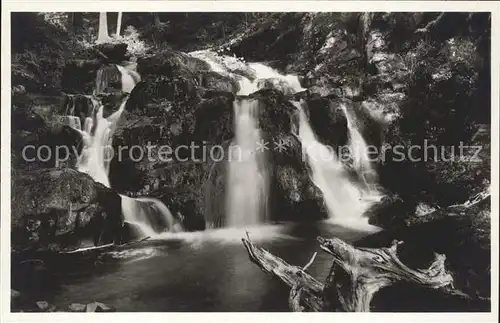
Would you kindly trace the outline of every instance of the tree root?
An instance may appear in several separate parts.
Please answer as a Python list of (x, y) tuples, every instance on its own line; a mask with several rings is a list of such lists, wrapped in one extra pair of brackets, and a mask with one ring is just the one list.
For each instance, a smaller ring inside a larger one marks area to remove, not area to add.
[[(356, 311), (370, 311), (370, 303), (375, 293), (382, 288), (401, 281), (408, 282), (432, 289), (438, 289), (446, 294), (466, 298), (466, 294), (454, 289), (452, 276), (445, 268), (445, 255), (435, 253), (435, 261), (426, 269), (412, 269), (401, 262), (397, 255), (397, 248), (403, 242), (395, 240), (389, 248), (357, 248), (337, 238), (327, 239), (319, 237), (317, 239), (322, 249), (333, 256), (333, 265), (325, 284), (320, 282), (306, 272), (307, 268), (313, 263), (316, 253), (304, 268), (289, 264), (280, 258), (259, 247), (255, 246), (247, 235), (247, 239), (241, 239), (249, 254), (250, 260), (269, 275), (283, 282), (291, 288), (289, 299), (289, 305), (292, 311), (333, 311), (338, 310), (351, 312)], [(341, 268), (347, 275), (335, 276)], [(330, 304), (337, 304), (337, 308)]]

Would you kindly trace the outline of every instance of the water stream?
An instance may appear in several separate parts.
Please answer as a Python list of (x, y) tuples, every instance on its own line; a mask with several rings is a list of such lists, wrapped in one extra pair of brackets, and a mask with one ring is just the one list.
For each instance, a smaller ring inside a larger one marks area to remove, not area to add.
[[(119, 120), (126, 107), (127, 99), (123, 100), (118, 109), (107, 117), (103, 117), (105, 107), (93, 98), (89, 102), (92, 107), (87, 109), (83, 128), (81, 124), (81, 120), (78, 116), (70, 115), (66, 116), (66, 123), (76, 130), (82, 135), (83, 145), (82, 151), (77, 161), (76, 167), (79, 171), (89, 174), (95, 181), (111, 188), (108, 176), (110, 163), (113, 157), (112, 139)], [(121, 194), (122, 200), (121, 205), (123, 217), (125, 221), (138, 228), (139, 235), (153, 237), (165, 231), (181, 231), (182, 229), (166, 206), (159, 200), (152, 198), (131, 198)], [(137, 73), (117, 65), (118, 70), (121, 74), (122, 86), (122, 92), (130, 93), (140, 78)], [(99, 92), (107, 88), (107, 72), (97, 73), (96, 86)], [(67, 113), (75, 113), (75, 100), (69, 100), (68, 104)]]
[(231, 227), (238, 227), (250, 225), (255, 225), (266, 221), (267, 213), (267, 200), (269, 197), (269, 175), (267, 172), (267, 164), (265, 155), (263, 151), (259, 151), (258, 145), (263, 139), (260, 131), (258, 127), (258, 115), (259, 103), (257, 100), (241, 99), (233, 102), (234, 110), (235, 137), (230, 148), (230, 153), (228, 165), (227, 186), (228, 195), (226, 200), (227, 206), (226, 217), (227, 215), (227, 225)]
[[(335, 150), (319, 142), (311, 127), (310, 123), (301, 103), (297, 102), (292, 102), (298, 110), (299, 118), (299, 123), (297, 136), (301, 142), (303, 151), (306, 155), (307, 162), (311, 170), (311, 176), (313, 181), (323, 194), (324, 201), (328, 210), (331, 221), (344, 226), (360, 229), (375, 230), (376, 228), (369, 225), (367, 218), (363, 216), (366, 211), (372, 203), (361, 185), (352, 179), (344, 165), (339, 159)], [(350, 135), (352, 139), (351, 131)]]
[[(40, 297), (60, 306), (96, 299), (124, 311), (289, 311), (287, 302), (289, 289), (262, 273), (260, 269), (249, 261), (246, 251), (240, 241), (248, 232), (253, 240), (289, 262), (300, 266), (304, 265), (319, 248), (315, 238), (319, 235), (340, 237), (349, 242), (364, 236), (370, 227), (363, 216), (370, 204), (366, 199), (370, 190), (350, 177), (343, 164), (332, 151), (318, 141), (301, 104), (293, 101), (299, 115), (299, 126), (296, 134), (301, 143), (312, 181), (321, 191), (330, 215), (330, 220), (308, 224), (268, 224), (269, 167), (266, 155), (259, 150), (259, 143), (263, 138), (259, 125), (259, 101), (246, 96), (266, 86), (267, 81), (291, 93), (303, 90), (297, 76), (283, 75), (262, 63), (247, 64), (233, 57), (220, 56), (208, 51), (190, 53), (206, 61), (215, 71), (235, 78), (241, 87), (234, 103), (234, 136), (229, 151), (226, 176), (225, 227), (196, 232), (183, 232), (165, 205), (156, 199), (122, 197), (122, 212), (126, 221), (136, 226), (143, 235), (154, 237), (150, 241), (133, 247), (98, 253), (90, 262), (98, 265), (99, 270), (78, 265), (76, 269), (54, 269), (55, 280), (59, 290), (44, 288)], [(87, 116), (82, 127), (78, 117), (70, 115), (67, 122), (81, 133), (84, 139), (84, 155), (77, 168), (88, 173), (96, 180), (109, 187), (107, 154), (104, 147), (111, 144), (116, 123), (125, 109), (125, 100), (118, 110), (104, 119), (102, 105), (91, 108), (96, 114)], [(330, 270), (331, 259), (326, 253), (320, 253), (308, 271), (322, 282)], [(345, 111), (349, 124), (349, 147), (362, 147), (366, 145), (352, 116)], [(123, 90), (130, 92), (137, 80), (119, 67), (122, 77)], [(370, 169), (364, 154), (354, 156), (360, 158), (355, 167), (360, 174)], [(81, 256), (84, 263), (88, 256)], [(105, 81), (97, 80), (102, 85)]]

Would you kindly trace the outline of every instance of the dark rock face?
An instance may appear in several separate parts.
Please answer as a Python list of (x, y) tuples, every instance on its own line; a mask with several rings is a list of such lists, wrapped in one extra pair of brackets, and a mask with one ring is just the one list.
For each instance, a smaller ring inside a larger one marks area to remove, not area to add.
[(56, 120), (48, 120), (33, 110), (32, 102), (27, 101), (25, 102), (18, 98), (13, 98), (12, 121), (12, 139), (11, 152), (13, 168), (18, 169), (33, 169), (57, 167), (62, 167), (74, 165), (81, 140), (81, 136), (74, 130), (68, 126), (62, 124)]
[(294, 135), (278, 133), (270, 138), (272, 144), (281, 143), (285, 149), (276, 149), (272, 151), (270, 163), (272, 165), (271, 180), (271, 192), (270, 196), (272, 220), (283, 221), (295, 221), (304, 222), (317, 220), (326, 218), (327, 214), (323, 202), (323, 197), (321, 191), (312, 183), (300, 142)]
[(196, 74), (200, 71), (210, 71), (210, 66), (205, 62), (199, 59), (193, 57), (185, 53), (168, 49), (162, 51), (151, 56), (142, 58), (138, 60), (137, 71), (142, 75), (161, 75), (169, 77), (173, 77), (180, 74), (189, 76), (192, 78), (196, 78)]
[(100, 57), (106, 59), (107, 63), (114, 63), (116, 64), (125, 61), (129, 59), (128, 51), (128, 45), (125, 43), (105, 43), (101, 44), (97, 44), (93, 50), (98, 51), (98, 54), (106, 57)]
[(121, 228), (121, 198), (111, 190), (97, 183), (88, 175), (71, 169), (64, 169), (47, 169), (13, 174), (12, 201), (12, 208), (13, 244), (14, 248), (18, 246), (46, 247), (51, 246), (58, 248), (65, 247), (65, 243), (62, 241), (64, 234), (73, 233), (73, 244), (78, 242), (78, 233), (83, 239), (86, 230), (87, 237), (98, 240), (108, 226), (107, 239), (113, 239), (118, 233), (117, 228)]
[(63, 70), (61, 83), (63, 92), (70, 93), (78, 93), (87, 94), (91, 93), (95, 87), (95, 83), (97, 72), (102, 64), (102, 62), (97, 59), (91, 60), (77, 60), (69, 61), (65, 66)]

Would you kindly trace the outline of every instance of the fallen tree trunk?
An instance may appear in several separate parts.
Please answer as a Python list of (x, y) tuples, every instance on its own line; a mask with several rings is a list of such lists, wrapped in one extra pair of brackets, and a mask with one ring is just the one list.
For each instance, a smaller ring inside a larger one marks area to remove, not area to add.
[(251, 260), (261, 268), (266, 273), (282, 281), (290, 287), (291, 291), (289, 301), (290, 306), (293, 311), (314, 311), (312, 312), (322, 311), (324, 307), (322, 297), (324, 285), (320, 282), (305, 272), (307, 266), (303, 268), (291, 265), (280, 258), (273, 255), (267, 251), (252, 244), (249, 238), (242, 240), (249, 254)]
[[(402, 263), (397, 256), (397, 247), (403, 242), (395, 241), (389, 248), (357, 248), (337, 238), (328, 239), (317, 237), (321, 248), (333, 256), (333, 265), (325, 284), (320, 282), (306, 272), (307, 267), (311, 264), (313, 259), (304, 268), (288, 264), (282, 259), (253, 244), (249, 237), (242, 240), (249, 254), (250, 259), (266, 273), (283, 282), (291, 288), (289, 299), (289, 305), (292, 311), (370, 311), (370, 303), (374, 294), (380, 289), (401, 281), (416, 284), (426, 288), (438, 290), (446, 294), (462, 298), (469, 297), (453, 288), (453, 279), (451, 275), (445, 268), (444, 264), (446, 257), (440, 254), (435, 254), (435, 261), (426, 269), (414, 270)], [(342, 271), (345, 275), (339, 275)]]

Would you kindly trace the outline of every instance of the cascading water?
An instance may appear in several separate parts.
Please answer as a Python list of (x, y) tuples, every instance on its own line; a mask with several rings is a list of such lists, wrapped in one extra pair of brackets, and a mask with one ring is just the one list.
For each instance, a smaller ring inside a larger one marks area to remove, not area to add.
[[(258, 126), (258, 112), (259, 104), (258, 100), (244, 99), (238, 99), (233, 103), (234, 111), (234, 128), (235, 136), (229, 151), (228, 173), (226, 180), (226, 226), (237, 227), (257, 225), (265, 221), (267, 217), (269, 192), (269, 177), (266, 157), (259, 147), (259, 143), (263, 143), (261, 132)], [(281, 74), (277, 71), (261, 63), (247, 63), (235, 57), (219, 55), (211, 51), (206, 50), (189, 53), (190, 55), (207, 62), (213, 71), (237, 80), (239, 84), (239, 90), (237, 94), (246, 96), (270, 85), (281, 88), (287, 94), (305, 90), (301, 87), (297, 76)]]
[[(375, 188), (376, 174), (369, 160), (367, 146), (356, 124), (355, 119), (343, 106), (348, 122), (349, 140), (349, 149), (354, 160), (354, 167), (362, 183), (357, 182), (332, 150), (318, 141), (310, 125), (307, 117), (300, 103), (292, 102), (298, 108), (299, 126), (296, 135), (300, 140), (311, 171), (312, 180), (323, 193), (325, 203), (332, 221), (341, 225), (358, 229), (371, 230), (377, 228), (369, 225), (363, 215), (374, 201), (380, 198)], [(267, 174), (261, 172), (265, 169), (265, 160), (259, 160), (255, 151), (257, 142), (261, 139), (255, 118), (258, 101), (238, 100), (234, 104), (235, 134), (234, 144), (240, 147), (243, 157), (241, 162), (229, 162), (227, 205), (226, 209), (229, 226), (239, 226), (259, 223), (262, 219), (261, 214), (268, 188)], [(234, 78), (239, 84), (238, 95), (248, 95), (268, 86), (279, 88), (286, 94), (292, 94), (305, 90), (300, 84), (298, 77), (293, 75), (284, 75), (261, 63), (245, 63), (235, 57), (225, 56), (209, 51), (197, 51), (189, 54), (208, 63), (213, 71)]]
[(92, 128), (94, 121), (93, 117), (88, 117), (85, 122), (83, 130), (81, 132), (84, 144), (81, 155), (77, 163), (77, 169), (88, 174), (96, 181), (101, 183), (107, 187), (110, 187), (108, 176), (110, 157), (110, 149), (112, 142), (112, 135), (116, 127), (116, 123), (124, 110), (126, 104), (126, 100), (124, 100), (117, 111), (107, 118), (103, 118), (103, 106), (100, 106), (95, 118), (95, 128), (92, 134)]
[(120, 75), (120, 82), (122, 86), (121, 90), (125, 93), (130, 93), (135, 86), (140, 80), (140, 75), (135, 71), (129, 68), (126, 68), (120, 65), (110, 65), (102, 68), (97, 71), (96, 82), (96, 86), (94, 94), (98, 94), (105, 93), (112, 81), (118, 81), (116, 78), (116, 72), (115, 68), (119, 71)]
[(130, 93), (135, 86), (140, 80), (140, 75), (136, 72), (132, 70), (127, 69), (124, 67), (119, 65), (115, 65), (121, 74), (121, 76), (122, 92), (129, 93)]
[(330, 218), (333, 222), (344, 226), (361, 229), (368, 229), (372, 227), (367, 224), (367, 219), (363, 217), (364, 212), (367, 210), (371, 203), (365, 199), (365, 194), (362, 188), (351, 179), (346, 169), (333, 150), (322, 144), (318, 141), (309, 123), (308, 118), (300, 102), (292, 102), (298, 110), (299, 118), (298, 132), (296, 134), (301, 143), (309, 165), (311, 170), (311, 176), (314, 183), (322, 192), (325, 203), (329, 213)]
[(367, 193), (366, 195), (376, 198), (379, 194), (376, 189), (376, 185), (377, 174), (371, 163), (370, 159), (368, 146), (362, 135), (356, 122), (356, 119), (352, 112), (348, 111), (345, 104), (341, 104), (341, 107), (346, 117), (349, 137), (348, 147), (353, 159), (353, 166), (366, 187)]
[[(92, 104), (97, 104), (97, 113), (94, 114), (95, 106), (91, 109), (86, 109), (91, 112), (86, 116), (83, 127), (81, 125), (81, 118), (74, 116), (66, 116), (65, 119), (67, 124), (81, 133), (83, 141), (83, 146), (81, 154), (77, 161), (77, 169), (88, 174), (96, 181), (110, 188), (108, 175), (110, 162), (113, 156), (112, 145), (112, 138), (119, 119), (125, 109), (127, 98), (121, 104), (119, 109), (106, 118), (102, 115), (104, 107), (95, 100), (91, 100)], [(168, 209), (161, 201), (151, 198), (132, 198), (122, 195), (122, 213), (126, 222), (130, 223), (138, 227), (143, 235), (150, 236), (154, 236), (166, 230), (171, 231), (180, 231), (181, 229)], [(129, 71), (120, 66), (118, 69), (122, 75), (122, 88), (130, 92), (136, 84), (136, 78), (130, 76)], [(105, 83), (101, 78), (103, 74), (98, 74), (97, 85)], [(66, 112), (75, 112), (75, 107), (69, 107)], [(74, 104), (75, 100), (70, 100), (68, 104)]]
[(241, 99), (233, 102), (234, 110), (235, 136), (232, 144), (229, 149), (229, 156), (227, 186), (228, 191), (226, 213), (227, 225), (231, 227), (237, 227), (260, 224), (266, 219), (267, 211), (267, 203), (269, 182), (268, 178), (266, 160), (264, 153), (259, 151), (258, 147), (258, 143), (262, 141), (261, 132), (258, 127), (257, 115), (259, 106), (258, 100)]
[(240, 89), (237, 94), (240, 95), (248, 95), (261, 89), (266, 85), (266, 80), (276, 85), (282, 85), (284, 92), (291, 94), (305, 90), (300, 84), (298, 77), (294, 75), (284, 75), (280, 73), (272, 68), (261, 63), (246, 63), (235, 57), (220, 55), (214, 52), (207, 50), (191, 52), (190, 55), (194, 57), (202, 60), (209, 64), (212, 70), (223, 75), (228, 76), (237, 80), (239, 84)]

